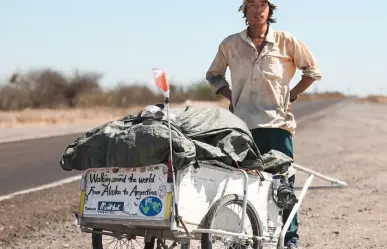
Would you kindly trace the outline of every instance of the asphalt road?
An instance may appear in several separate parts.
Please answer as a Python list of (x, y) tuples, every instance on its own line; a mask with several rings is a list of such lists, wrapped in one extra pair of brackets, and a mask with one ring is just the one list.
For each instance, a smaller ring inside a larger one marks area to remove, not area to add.
[[(72, 176), (80, 174), (79, 171), (66, 172), (60, 168), (59, 161), (64, 150), (71, 142), (82, 134), (77, 134), (60, 136), (4, 143), (0, 143), (0, 196), (26, 189), (35, 187)], [(341, 101), (339, 100), (330, 100), (328, 101), (318, 101), (294, 103), (292, 107), (292, 111), (297, 119), (314, 113)]]

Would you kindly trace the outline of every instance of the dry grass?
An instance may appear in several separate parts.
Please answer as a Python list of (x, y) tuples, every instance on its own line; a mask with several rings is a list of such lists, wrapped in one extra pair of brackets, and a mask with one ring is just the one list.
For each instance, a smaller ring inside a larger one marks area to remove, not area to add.
[(387, 96), (379, 95), (370, 95), (368, 96), (363, 98), (359, 98), (358, 102), (363, 103), (368, 103), (383, 104), (387, 104)]
[[(60, 125), (83, 124), (89, 124), (102, 123), (121, 118), (125, 115), (135, 113), (141, 110), (145, 106), (136, 106), (138, 107), (122, 108), (105, 107), (83, 108), (46, 109), (27, 109), (20, 111), (0, 111), (0, 128), (22, 127), (34, 125), (45, 126)], [(227, 101), (223, 100), (217, 102), (201, 101), (188, 101), (184, 104), (214, 104), (225, 108), (229, 107)], [(177, 106), (182, 104), (171, 104), (171, 107)]]
[(306, 94), (302, 94), (297, 98), (297, 102), (303, 102), (319, 100), (329, 100), (345, 98), (346, 96), (343, 94), (338, 92), (334, 92), (332, 93), (328, 92), (326, 93), (322, 93)]
[(136, 108), (120, 108), (98, 107), (93, 108), (57, 109), (27, 109), (20, 111), (14, 111), (0, 112), (0, 127), (14, 127), (30, 125), (46, 125), (69, 124), (82, 124), (93, 123), (101, 121), (106, 121), (119, 118), (126, 114), (130, 113), (136, 110)]
[[(138, 111), (142, 109), (144, 105), (139, 106), (125, 108), (100, 106), (102, 107), (74, 108), (48, 109), (26, 109), (19, 111), (0, 111), (0, 128), (35, 126), (37, 125), (42, 126), (62, 125), (81, 124), (93, 124), (106, 122), (120, 118), (124, 116)], [(344, 95), (336, 93), (325, 93), (321, 94), (302, 94), (296, 101), (301, 102), (320, 100), (328, 100), (340, 98), (344, 98)], [(224, 108), (228, 108), (228, 100), (222, 99), (219, 101), (185, 101), (183, 104), (214, 104)], [(172, 106), (182, 105), (181, 104), (173, 104)]]

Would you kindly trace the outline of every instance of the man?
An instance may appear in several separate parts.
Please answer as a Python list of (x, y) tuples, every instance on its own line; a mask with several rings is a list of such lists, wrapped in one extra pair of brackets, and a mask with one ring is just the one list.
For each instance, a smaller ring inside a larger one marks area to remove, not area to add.
[[(270, 25), (275, 22), (273, 16), (276, 6), (268, 0), (244, 0), (239, 10), (243, 12), (248, 28), (239, 33), (233, 34), (224, 39), (219, 46), (217, 53), (207, 73), (206, 77), (215, 92), (227, 98), (230, 102), (229, 110), (246, 122), (261, 153), (266, 153), (273, 148), (293, 158), (293, 146), (292, 137), (295, 133), (296, 123), (294, 117), (290, 111), (290, 104), (315, 81), (321, 79), (322, 75), (313, 56), (303, 43), (287, 32), (274, 31)], [(298, 248), (298, 225), (297, 216), (295, 216), (287, 232), (285, 239), (285, 244), (289, 248)], [(302, 78), (291, 91), (289, 84), (297, 69), (302, 70)], [(232, 90), (225, 78), (225, 73), (229, 66), (232, 83)], [(285, 222), (291, 210), (284, 210), (284, 217)], [(295, 178), (289, 179), (293, 188)]]

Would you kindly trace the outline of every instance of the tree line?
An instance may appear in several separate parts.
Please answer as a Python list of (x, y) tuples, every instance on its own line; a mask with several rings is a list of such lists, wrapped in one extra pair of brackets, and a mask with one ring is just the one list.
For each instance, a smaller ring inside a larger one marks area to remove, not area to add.
[[(112, 89), (107, 89), (101, 86), (101, 81), (103, 74), (96, 72), (81, 72), (77, 70), (70, 75), (66, 75), (59, 71), (49, 68), (31, 70), (25, 73), (14, 73), (6, 83), (0, 85), (0, 110), (4, 111), (11, 110), (19, 110), (27, 108), (53, 108), (51, 109), (62, 108), (93, 107), (98, 106), (123, 107), (128, 107), (158, 103), (163, 100), (161, 94), (153, 91), (143, 83), (136, 82), (132, 83), (118, 82)], [(215, 95), (206, 81), (202, 80), (194, 83), (187, 87), (170, 82), (170, 91), (171, 101), (175, 103), (183, 102), (188, 99), (192, 100), (213, 101), (219, 100), (221, 97)]]

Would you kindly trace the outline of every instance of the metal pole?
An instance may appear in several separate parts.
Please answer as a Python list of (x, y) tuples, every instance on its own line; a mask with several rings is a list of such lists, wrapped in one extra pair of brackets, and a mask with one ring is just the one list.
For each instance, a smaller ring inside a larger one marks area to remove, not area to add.
[(243, 233), (245, 228), (245, 221), (247, 205), (248, 195), (248, 175), (245, 170), (238, 169), (240, 170), (237, 171), (240, 171), (243, 175), (244, 180), (243, 191), (243, 199), (242, 214), (241, 231), (241, 233)]
[(176, 198), (177, 191), (176, 184), (175, 173), (173, 163), (173, 150), (172, 143), (171, 126), (170, 122), (169, 103), (169, 98), (167, 97), (166, 96), (165, 101), (167, 111), (167, 115), (169, 132), (169, 136), (170, 156), (170, 162), (171, 166), (173, 183), (172, 182), (173, 187), (172, 196), (173, 197), (172, 202), (173, 202), (171, 206), (172, 208), (171, 221), (171, 230), (176, 232), (177, 228), (176, 224), (175, 219), (174, 221), (176, 211), (175, 208), (178, 204)]
[(341, 186), (346, 187), (348, 186), (347, 183), (329, 177), (321, 174), (317, 172), (294, 163), (291, 165), (296, 169), (306, 173), (315, 175), (316, 177), (329, 182), (332, 184), (336, 184)]
[(309, 176), (301, 192), (299, 197), (299, 201), (295, 204), (285, 224), (281, 232), (279, 240), (277, 249), (283, 249), (284, 247), (284, 243), (285, 235), (295, 215), (298, 210), (305, 195), (314, 177), (313, 173), (312, 175)]
[[(309, 190), (322, 190), (333, 189), (337, 189), (346, 188), (343, 186), (312, 186), (307, 189)], [(302, 190), (302, 187), (294, 187), (293, 190), (296, 191)]]

